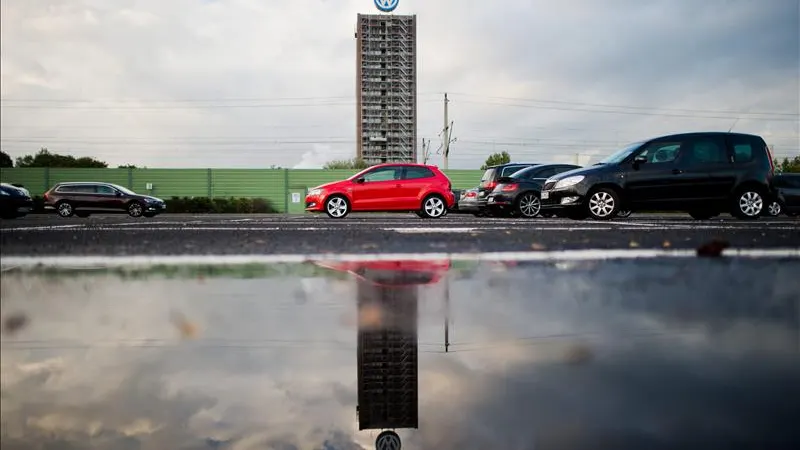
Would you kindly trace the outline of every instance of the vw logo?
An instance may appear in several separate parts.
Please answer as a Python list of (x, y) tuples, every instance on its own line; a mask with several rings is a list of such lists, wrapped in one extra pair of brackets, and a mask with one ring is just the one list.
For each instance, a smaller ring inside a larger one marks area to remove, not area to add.
[(376, 450), (401, 450), (401, 441), (399, 436), (395, 432), (391, 431), (384, 431), (378, 435), (377, 439), (375, 444)]
[(374, 0), (374, 3), (377, 8), (378, 9), (383, 12), (392, 12), (398, 6), (399, 0)]

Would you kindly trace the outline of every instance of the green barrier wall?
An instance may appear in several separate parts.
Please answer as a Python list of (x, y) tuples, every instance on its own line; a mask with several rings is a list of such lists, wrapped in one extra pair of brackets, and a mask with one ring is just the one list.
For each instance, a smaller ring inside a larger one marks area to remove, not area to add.
[[(23, 184), (33, 195), (41, 195), (56, 183), (70, 181), (98, 181), (115, 183), (130, 188), (137, 192), (167, 199), (171, 197), (232, 197), (265, 198), (279, 211), (302, 212), (292, 201), (291, 193), (302, 192), (321, 184), (346, 178), (356, 172), (348, 170), (255, 169), (77, 169), (55, 168), (1, 168), (0, 173), (0, 182)], [(469, 170), (450, 170), (445, 172), (452, 181), (454, 189), (465, 189), (477, 186), (483, 171)], [(147, 189), (149, 183), (153, 189)]]

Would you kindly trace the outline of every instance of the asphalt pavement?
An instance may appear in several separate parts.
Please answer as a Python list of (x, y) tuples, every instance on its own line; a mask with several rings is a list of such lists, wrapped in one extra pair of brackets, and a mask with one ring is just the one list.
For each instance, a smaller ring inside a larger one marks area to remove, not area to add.
[(2, 221), (0, 255), (104, 255), (291, 254), (304, 253), (513, 252), (537, 250), (663, 248), (692, 249), (714, 240), (726, 241), (732, 248), (800, 248), (800, 221), (795, 218), (762, 218), (754, 221), (740, 220), (725, 216), (706, 221), (696, 221), (685, 215), (634, 215), (628, 218), (602, 222), (590, 220), (579, 221), (557, 218), (518, 219), (478, 218), (468, 215), (451, 214), (438, 220), (426, 220), (411, 214), (356, 214), (337, 220), (321, 215), (164, 215), (153, 218), (133, 219), (123, 214), (64, 219), (53, 215), (32, 215), (21, 219)]

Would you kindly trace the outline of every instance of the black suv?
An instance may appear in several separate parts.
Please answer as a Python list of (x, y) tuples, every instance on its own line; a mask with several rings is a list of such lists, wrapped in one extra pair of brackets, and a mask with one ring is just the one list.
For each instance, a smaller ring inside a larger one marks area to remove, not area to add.
[(45, 209), (55, 209), (58, 214), (63, 217), (70, 217), (74, 215), (81, 217), (87, 217), (92, 213), (126, 213), (133, 217), (153, 217), (166, 210), (166, 203), (161, 199), (150, 196), (138, 194), (124, 187), (112, 183), (96, 182), (66, 182), (57, 184), (43, 195)]
[(687, 211), (694, 219), (707, 219), (728, 211), (737, 218), (749, 219), (761, 217), (772, 200), (771, 184), (774, 168), (770, 152), (765, 142), (759, 135), (718, 132), (696, 132), (664, 136), (632, 144), (592, 166), (559, 174), (547, 180), (541, 193), (542, 209), (577, 219), (589, 217), (601, 220), (612, 219), (622, 210)]
[(491, 215), (491, 211), (487, 206), (487, 197), (495, 188), (498, 184), (500, 178), (505, 178), (522, 169), (540, 164), (536, 163), (507, 163), (501, 165), (491, 166), (487, 168), (481, 178), (478, 188), (478, 212), (473, 215), (477, 216), (486, 215)]

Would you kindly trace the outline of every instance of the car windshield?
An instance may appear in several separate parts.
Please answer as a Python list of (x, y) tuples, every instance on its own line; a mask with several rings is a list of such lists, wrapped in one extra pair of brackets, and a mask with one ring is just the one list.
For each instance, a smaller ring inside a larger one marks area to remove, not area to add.
[(643, 143), (644, 142), (640, 141), (631, 144), (599, 161), (597, 164), (614, 164), (619, 163), (627, 157), (633, 152), (640, 148)]
[(482, 183), (483, 182), (491, 180), (494, 174), (495, 170), (494, 168), (490, 168), (485, 171), (481, 178)]
[(131, 190), (116, 184), (111, 184), (111, 186), (120, 191), (128, 195), (139, 195), (137, 194)]

